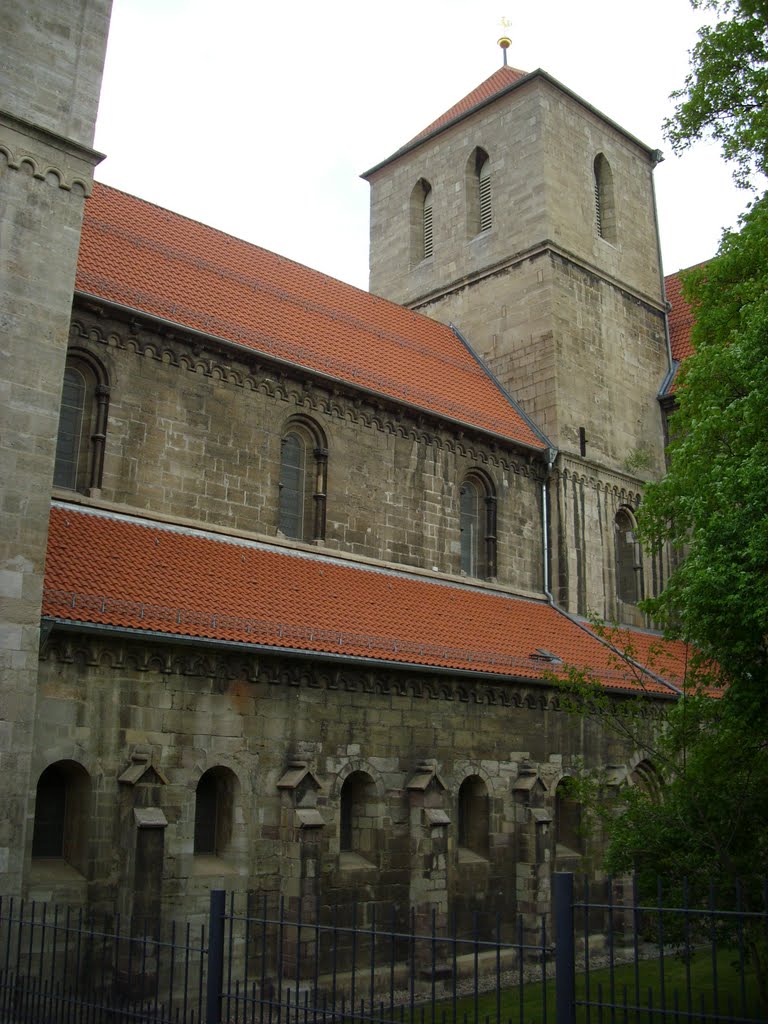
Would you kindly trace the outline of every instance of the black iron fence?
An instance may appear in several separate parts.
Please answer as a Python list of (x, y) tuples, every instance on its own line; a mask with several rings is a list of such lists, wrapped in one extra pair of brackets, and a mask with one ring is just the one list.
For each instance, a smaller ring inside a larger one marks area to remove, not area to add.
[(10, 1024), (247, 1024), (562, 1024), (682, 1022), (753, 1024), (767, 1020), (762, 974), (768, 949), (768, 908), (763, 893), (757, 909), (737, 895), (735, 907), (719, 908), (713, 892), (706, 906), (666, 905), (661, 888), (656, 902), (641, 902), (630, 882), (605, 882), (597, 888), (581, 881), (575, 894), (572, 874), (554, 875), (554, 935), (548, 933), (548, 917), (464, 928), (393, 908), (384, 913), (371, 906), (330, 909), (213, 891), (206, 921), (150, 927), (116, 917), (97, 921), (83, 913), (10, 899), (0, 900), (0, 1021)]

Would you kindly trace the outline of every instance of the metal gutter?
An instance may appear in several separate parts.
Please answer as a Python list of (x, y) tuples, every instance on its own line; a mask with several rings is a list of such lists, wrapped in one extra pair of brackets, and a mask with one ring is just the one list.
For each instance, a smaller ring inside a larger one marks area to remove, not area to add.
[[(387, 668), (435, 675), (450, 676), (487, 681), (553, 687), (552, 682), (535, 677), (432, 665), (306, 650), (272, 645), (258, 645), (235, 641), (190, 637), (150, 630), (142, 630), (42, 616), (41, 627), (47, 638), (55, 630), (72, 633), (91, 634), (102, 637), (155, 641), (177, 645), (213, 648), (253, 655), (265, 654), (307, 660), (339, 663), (367, 668)], [(637, 695), (636, 689), (613, 686), (608, 691), (624, 695)]]

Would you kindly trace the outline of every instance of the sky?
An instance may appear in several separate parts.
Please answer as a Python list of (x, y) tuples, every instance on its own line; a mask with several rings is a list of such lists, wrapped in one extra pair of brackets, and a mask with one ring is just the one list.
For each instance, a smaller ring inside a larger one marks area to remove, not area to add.
[(349, 0), (281, 4), (250, 0), (114, 0), (95, 147), (107, 156), (95, 173), (99, 180), (296, 260), (362, 288), (368, 288), (368, 186), (359, 175), (387, 157), (496, 70), (503, 62), (498, 37), (510, 35), (509, 64), (527, 71), (542, 68), (645, 143), (666, 155), (655, 176), (664, 269), (669, 273), (713, 256), (724, 227), (734, 227), (750, 196), (735, 185), (714, 144), (702, 143), (675, 157), (660, 127), (674, 107), (668, 95), (683, 84), (701, 16), (684, 0), (543, 0), (525, 4), (508, 0), (389, 0), (388, 5)]

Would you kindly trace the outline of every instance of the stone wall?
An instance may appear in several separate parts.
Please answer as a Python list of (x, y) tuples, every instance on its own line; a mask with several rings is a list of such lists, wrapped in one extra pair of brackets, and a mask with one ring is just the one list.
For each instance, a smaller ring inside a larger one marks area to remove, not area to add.
[(497, 497), (497, 571), (499, 581), (527, 593), (540, 591), (543, 573), (541, 534), (541, 467), (528, 453), (491, 444), (481, 435), (454, 432), (395, 407), (313, 381), (310, 377), (223, 352), (198, 347), (76, 310), (69, 352), (90, 354), (104, 367), (110, 390), (103, 479), (98, 498), (158, 514), (277, 538), (281, 437), (290, 418), (298, 414), (311, 418), (322, 430), (328, 446), (326, 549), (458, 575), (460, 568), (459, 489), (468, 471), (481, 468), (493, 482)]
[[(581, 767), (633, 767), (640, 755), (599, 722), (573, 717), (562, 708), (551, 686), (452, 678), (449, 674), (366, 668), (312, 660), (223, 654), (216, 650), (103, 639), (53, 631), (42, 659), (32, 784), (51, 762), (72, 761), (90, 776), (90, 807), (82, 812), (87, 854), (79, 868), (32, 859), (28, 894), (37, 898), (77, 900), (107, 912), (150, 906), (154, 898), (162, 912), (204, 917), (211, 886), (307, 900), (309, 906), (359, 903), (360, 921), (369, 921), (376, 905), (379, 922), (391, 903), (413, 908), (422, 922), (457, 911), (459, 928), (469, 927), (475, 913), (490, 927), (498, 910), (510, 926), (515, 911), (546, 911), (550, 872), (561, 853), (555, 844), (555, 789), (560, 779)], [(203, 772), (219, 765), (235, 776), (227, 846), (214, 857), (194, 853), (195, 790)], [(485, 842), (481, 853), (460, 847), (459, 791), (466, 778), (476, 778), (487, 794)], [(370, 780), (353, 852), (341, 849), (340, 794), (351, 773), (363, 773)], [(162, 818), (161, 869), (153, 881), (132, 871), (143, 821), (150, 821), (150, 812)], [(593, 867), (600, 842), (590, 839), (577, 864)], [(661, 706), (648, 704), (650, 727)]]

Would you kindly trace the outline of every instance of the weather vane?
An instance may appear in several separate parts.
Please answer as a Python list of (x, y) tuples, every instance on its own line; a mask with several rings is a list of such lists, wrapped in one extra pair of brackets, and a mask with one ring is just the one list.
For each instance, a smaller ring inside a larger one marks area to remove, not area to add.
[[(507, 66), (507, 51), (511, 43), (511, 38), (505, 34), (498, 41), (498, 45), (502, 48), (503, 58), (503, 66)], [(507, 30), (511, 28), (511, 21), (505, 17), (500, 18), (500, 24), (502, 28)]]

